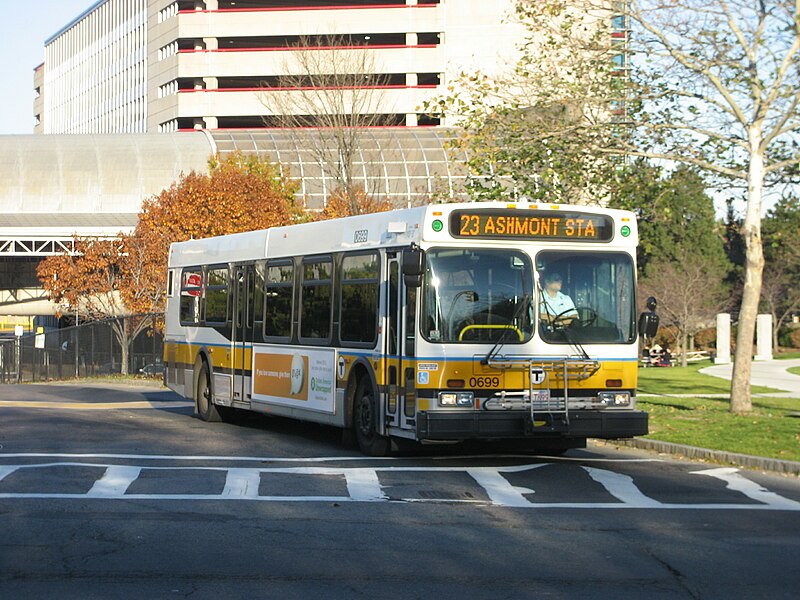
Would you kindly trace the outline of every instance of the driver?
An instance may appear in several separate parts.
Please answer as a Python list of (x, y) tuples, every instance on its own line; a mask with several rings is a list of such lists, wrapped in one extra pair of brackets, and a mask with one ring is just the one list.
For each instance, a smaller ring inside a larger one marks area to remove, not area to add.
[(543, 277), (544, 285), (542, 292), (539, 310), (541, 321), (552, 324), (556, 319), (560, 325), (569, 325), (578, 315), (573, 302), (569, 296), (561, 292), (562, 282), (562, 278), (560, 274), (556, 272), (549, 272)]

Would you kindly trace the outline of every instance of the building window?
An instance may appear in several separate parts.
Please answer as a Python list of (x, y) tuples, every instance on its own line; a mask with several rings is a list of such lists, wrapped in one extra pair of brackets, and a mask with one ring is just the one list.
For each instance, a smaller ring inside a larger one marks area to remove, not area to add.
[(158, 23), (161, 23), (177, 15), (179, 10), (177, 1), (172, 3), (163, 9), (159, 11), (158, 16)]
[(158, 54), (158, 60), (163, 60), (169, 57), (173, 56), (177, 54), (179, 50), (179, 46), (177, 41), (174, 41), (159, 49)]

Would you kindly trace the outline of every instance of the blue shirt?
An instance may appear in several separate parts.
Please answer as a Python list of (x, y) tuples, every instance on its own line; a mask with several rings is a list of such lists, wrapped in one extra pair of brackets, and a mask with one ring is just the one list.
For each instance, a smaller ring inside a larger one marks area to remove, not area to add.
[(552, 316), (557, 316), (563, 313), (570, 312), (574, 313), (566, 316), (577, 316), (574, 303), (569, 296), (558, 291), (555, 298), (551, 297), (545, 290), (541, 295), (541, 300), (539, 310), (540, 314), (546, 314)]

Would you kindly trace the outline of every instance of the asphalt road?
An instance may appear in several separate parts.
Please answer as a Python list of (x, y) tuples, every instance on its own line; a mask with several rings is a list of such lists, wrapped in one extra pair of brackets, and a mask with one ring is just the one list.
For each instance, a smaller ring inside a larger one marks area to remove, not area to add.
[(0, 598), (118, 598), (511, 598), (795, 598), (800, 587), (800, 479), (677, 460), (655, 454), (597, 446), (556, 458), (465, 448), (438, 448), (379, 460), (365, 458), (341, 443), (337, 430), (278, 419), (246, 418), (236, 425), (204, 423), (191, 416), (191, 408), (170, 392), (147, 387), (0, 385)]

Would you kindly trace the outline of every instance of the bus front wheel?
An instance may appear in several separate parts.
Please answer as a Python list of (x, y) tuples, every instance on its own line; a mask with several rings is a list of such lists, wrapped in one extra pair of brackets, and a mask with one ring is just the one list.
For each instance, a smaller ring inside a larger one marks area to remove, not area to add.
[(389, 439), (378, 434), (377, 427), (378, 410), (376, 397), (369, 381), (365, 378), (359, 384), (356, 391), (354, 405), (353, 424), (358, 448), (365, 454), (369, 456), (385, 456), (389, 447)]
[(221, 421), (220, 415), (215, 404), (213, 402), (213, 393), (210, 373), (207, 364), (203, 362), (198, 375), (196, 395), (196, 404), (198, 416), (204, 421), (209, 422), (217, 422)]

